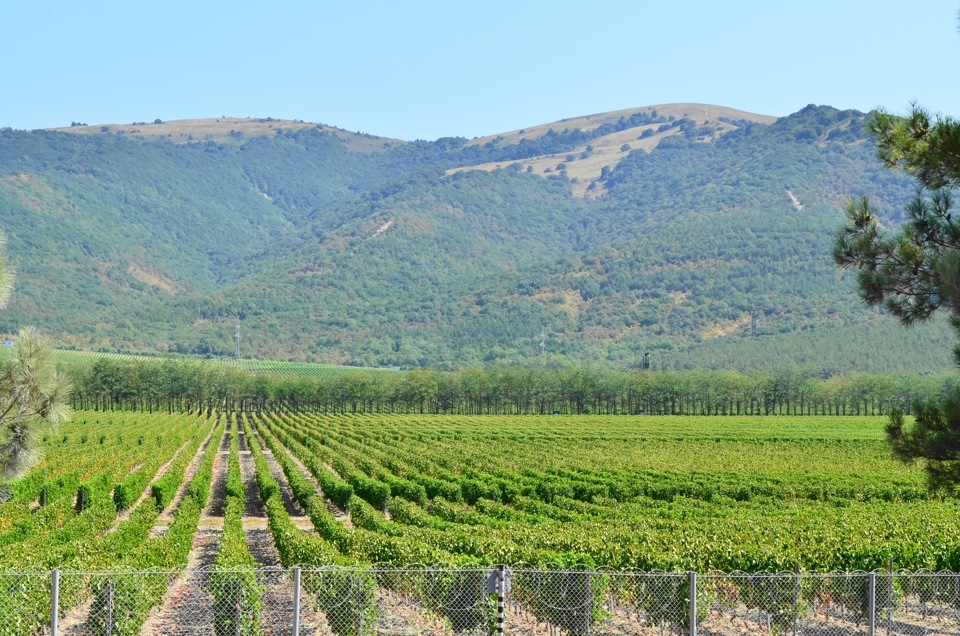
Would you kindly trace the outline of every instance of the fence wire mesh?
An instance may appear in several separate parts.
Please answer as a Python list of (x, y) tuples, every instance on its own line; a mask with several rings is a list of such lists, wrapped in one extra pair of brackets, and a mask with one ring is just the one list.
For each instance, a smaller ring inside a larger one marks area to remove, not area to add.
[(477, 636), (506, 634), (512, 636), (721, 636), (775, 634), (818, 636), (932, 636), (941, 634), (960, 636), (960, 574), (939, 572), (765, 573), (689, 573), (490, 566), (465, 568), (369, 567), (203, 569), (180, 571), (0, 572), (0, 636), (69, 635), (80, 636), (174, 635), (263, 636), (284, 634), (336, 636)]
[[(877, 575), (878, 585), (877, 605), (881, 615), (877, 624), (879, 629), (892, 633), (905, 634), (960, 634), (960, 574), (944, 572), (901, 572)], [(885, 582), (881, 591), (879, 582), (882, 578)]]
[(0, 572), (0, 635), (31, 634), (38, 626), (50, 623), (52, 611), (51, 581), (52, 577), (51, 572)]
[(712, 573), (701, 576), (697, 591), (699, 622), (703, 631), (730, 633), (817, 634), (823, 636), (863, 633), (869, 631), (870, 604), (868, 592), (871, 577), (865, 573), (841, 573), (825, 575), (791, 573), (771, 574), (728, 574)]

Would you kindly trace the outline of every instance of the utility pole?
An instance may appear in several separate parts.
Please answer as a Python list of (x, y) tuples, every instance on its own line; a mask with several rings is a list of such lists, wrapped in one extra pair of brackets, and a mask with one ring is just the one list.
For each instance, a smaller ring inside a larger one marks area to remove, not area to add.
[(238, 318), (235, 335), (235, 346), (236, 344), (235, 353), (236, 357), (239, 361), (240, 357), (240, 343), (241, 339), (240, 328), (240, 319)]

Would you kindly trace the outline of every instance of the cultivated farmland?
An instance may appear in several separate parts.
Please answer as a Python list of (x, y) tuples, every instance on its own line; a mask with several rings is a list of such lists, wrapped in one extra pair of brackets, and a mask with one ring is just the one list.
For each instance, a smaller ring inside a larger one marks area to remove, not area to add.
[[(290, 577), (256, 567), (315, 567), (301, 582), (309, 602), (304, 618), (340, 635), (364, 631), (385, 606), (402, 613), (397, 595), (414, 593), (406, 579), (361, 574), (371, 564), (395, 569), (417, 563), (459, 569), (460, 584), (480, 588), (493, 563), (522, 564), (535, 568), (580, 567), (652, 570), (818, 571), (899, 568), (959, 569), (960, 536), (957, 500), (928, 494), (921, 470), (891, 460), (879, 418), (832, 418), (336, 415), (277, 413), (184, 414), (79, 412), (71, 423), (43, 437), (43, 458), (30, 473), (13, 483), (0, 511), (0, 543), (7, 572), (65, 570), (58, 595), (64, 624), (96, 633), (153, 633), (186, 616), (230, 634), (278, 631), (293, 584)], [(16, 614), (11, 633), (32, 633), (43, 625), (50, 612), (47, 581), (21, 574), (3, 579), (8, 591), (0, 596), (0, 615)], [(443, 619), (475, 628), (490, 617), (483, 600), (476, 613)], [(444, 616), (444, 606), (423, 597), (419, 609)], [(343, 588), (351, 590), (349, 610), (342, 610)], [(452, 594), (449, 580), (430, 594)], [(117, 568), (139, 571), (125, 577)]]
[[(235, 426), (224, 442), (224, 455), (237, 443), (237, 424), (245, 422), (244, 449), (277, 463), (271, 475), (309, 514), (325, 559), (364, 563), (454, 562), (465, 557), (480, 562), (582, 563), (606, 566), (675, 569), (869, 569), (890, 564), (912, 568), (943, 568), (960, 566), (957, 500), (928, 494), (921, 469), (891, 459), (879, 417), (767, 418), (548, 416), (490, 416), (266, 414), (219, 416), (78, 412), (74, 422), (45, 437), (43, 458), (31, 473), (12, 484), (12, 498), (0, 508), (0, 543), (11, 547), (3, 558), (6, 566), (62, 564), (62, 547), (78, 540), (119, 541), (106, 530), (137, 515), (138, 498), (160, 474), (179, 485), (190, 460), (207, 448), (216, 421)], [(255, 466), (243, 458), (242, 471), (230, 462), (211, 468), (213, 481), (223, 478), (243, 505), (255, 498)], [(174, 484), (156, 490), (153, 503), (169, 504)], [(96, 565), (115, 564), (105, 549)]]

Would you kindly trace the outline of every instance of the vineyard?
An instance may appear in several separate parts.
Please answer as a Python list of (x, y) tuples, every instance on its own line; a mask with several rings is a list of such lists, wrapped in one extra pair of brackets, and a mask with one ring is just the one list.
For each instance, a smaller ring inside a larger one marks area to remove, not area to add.
[[(305, 632), (342, 636), (372, 633), (485, 633), (497, 623), (497, 593), (505, 602), (506, 633), (531, 634), (644, 633), (630, 621), (660, 630), (689, 631), (691, 623), (730, 622), (744, 610), (767, 631), (779, 632), (809, 614), (813, 605), (832, 608), (822, 630), (844, 624), (855, 630), (918, 602), (958, 607), (956, 580), (900, 572), (960, 569), (960, 510), (955, 499), (928, 494), (921, 470), (891, 460), (880, 417), (683, 417), (350, 415), (275, 413), (182, 414), (85, 411), (42, 439), (43, 456), (30, 473), (9, 485), (0, 504), (0, 634), (34, 634), (48, 626), (55, 606), (61, 634), (197, 633), (169, 627), (188, 623), (212, 626), (216, 634), (289, 633), (292, 613)], [(877, 574), (818, 576), (811, 572), (881, 571)], [(716, 572), (791, 572), (781, 576), (739, 574), (723, 577)], [(51, 571), (56, 571), (56, 602), (51, 599)]]

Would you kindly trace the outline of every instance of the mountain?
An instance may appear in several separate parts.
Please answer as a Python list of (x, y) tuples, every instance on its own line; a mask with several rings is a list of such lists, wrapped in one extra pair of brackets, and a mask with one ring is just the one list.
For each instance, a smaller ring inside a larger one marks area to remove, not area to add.
[(229, 353), (238, 317), (248, 355), (349, 364), (454, 366), (493, 361), (524, 361), (541, 355), (541, 336), (549, 359), (637, 365), (646, 351), (662, 367), (768, 368), (789, 363), (813, 367), (825, 374), (842, 371), (942, 370), (950, 366), (950, 334), (939, 322), (910, 332), (858, 301), (851, 275), (839, 272), (828, 257), (846, 199), (869, 194), (888, 225), (895, 225), (914, 187), (909, 178), (883, 170), (864, 129), (865, 114), (816, 105), (779, 119), (711, 105), (670, 104), (591, 115), (479, 139), (450, 138), (404, 142), (307, 122), (266, 119), (228, 119), (69, 127), (53, 131), (0, 131), (0, 218), (19, 287), (0, 319), (0, 332), (35, 323), (71, 347), (137, 351)]

